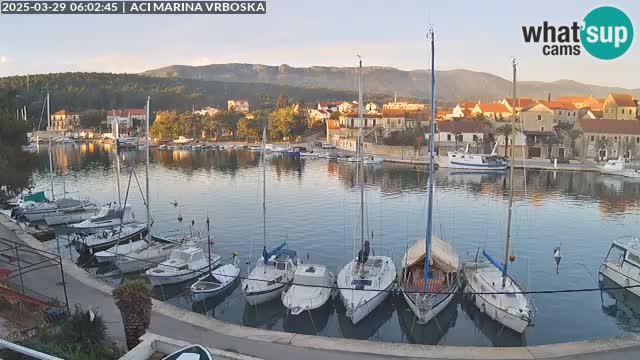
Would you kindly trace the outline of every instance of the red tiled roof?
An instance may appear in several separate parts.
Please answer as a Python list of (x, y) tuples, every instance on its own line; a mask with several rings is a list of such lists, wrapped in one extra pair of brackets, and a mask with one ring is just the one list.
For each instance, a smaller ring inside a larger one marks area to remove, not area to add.
[(592, 98), (592, 96), (564, 96), (556, 98), (556, 101), (564, 102), (577, 103), (582, 103), (590, 101)]
[(485, 121), (480, 119), (468, 118), (457, 119), (444, 121), (439, 122), (437, 126), (439, 132), (462, 133), (483, 133), (489, 128)]
[(77, 113), (70, 112), (65, 110), (60, 110), (56, 112), (51, 115), (61, 116), (72, 115), (77, 115)]
[(406, 115), (406, 110), (402, 109), (383, 109), (382, 116), (385, 117), (405, 117)]
[(481, 103), (477, 105), (480, 107), (481, 112), (486, 113), (511, 113), (508, 109), (504, 104), (500, 103)]
[(475, 106), (478, 103), (468, 102), (464, 102), (457, 105), (461, 107), (460, 108), (464, 110), (467, 109), (472, 110)]
[[(516, 107), (526, 108), (530, 106), (534, 105), (539, 102), (535, 100), (530, 98), (518, 98), (517, 100), (518, 106)], [(507, 98), (506, 101), (509, 105), (509, 106), (513, 106), (513, 98)]]
[(632, 95), (626, 94), (610, 94), (609, 96), (611, 97), (617, 106), (628, 107), (633, 107), (635, 106)]
[(539, 103), (544, 105), (548, 108), (550, 109), (571, 110), (576, 110), (576, 106), (572, 103), (571, 102), (551, 101), (540, 101)]
[(407, 119), (424, 121), (426, 120), (430, 120), (431, 116), (431, 112), (430, 111), (420, 110), (415, 110), (413, 111), (406, 111), (405, 116)]
[(577, 125), (584, 133), (607, 134), (639, 135), (640, 135), (640, 121), (632, 120), (595, 119), (577, 119)]

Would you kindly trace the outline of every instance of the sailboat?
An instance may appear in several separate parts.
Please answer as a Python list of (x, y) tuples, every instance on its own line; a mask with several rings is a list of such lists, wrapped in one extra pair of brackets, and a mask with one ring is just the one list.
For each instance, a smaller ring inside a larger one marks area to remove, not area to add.
[(67, 214), (75, 214), (76, 216), (67, 218), (70, 220), (77, 218), (78, 214), (83, 214), (87, 217), (93, 215), (97, 211), (97, 207), (93, 202), (86, 200), (79, 200), (66, 197), (65, 193), (62, 198), (56, 199), (54, 189), (54, 174), (52, 154), (51, 152), (52, 146), (51, 122), (50, 109), (50, 96), (47, 92), (46, 101), (49, 137), (49, 144), (48, 149), (49, 163), (51, 194), (51, 201), (33, 202), (24, 202), (15, 212), (16, 216), (26, 218), (29, 222), (41, 221), (45, 220), (45, 217), (52, 216), (59, 216)]
[[(529, 299), (523, 292), (522, 288), (508, 273), (508, 262), (514, 259), (509, 255), (510, 249), (513, 197), (514, 168), (513, 163), (515, 156), (511, 156), (511, 163), (509, 181), (509, 200), (504, 264), (493, 258), (483, 249), (482, 254), (487, 261), (479, 259), (477, 254), (475, 260), (465, 263), (463, 269), (463, 274), (466, 281), (466, 287), (465, 292), (469, 293), (474, 305), (490, 317), (507, 327), (519, 333), (523, 333), (532, 320), (533, 316), (533, 309)], [(513, 98), (516, 99), (516, 62), (514, 58), (513, 63)], [(515, 143), (515, 131), (513, 131), (511, 146)], [(513, 116), (515, 122), (515, 105)]]
[(346, 308), (346, 314), (353, 324), (357, 324), (386, 299), (394, 283), (396, 272), (394, 262), (390, 257), (382, 256), (369, 256), (370, 244), (366, 238), (365, 227), (364, 187), (363, 140), (363, 115), (362, 60), (359, 64), (359, 92), (358, 113), (360, 128), (360, 132), (357, 142), (357, 152), (360, 160), (357, 164), (360, 192), (360, 234), (361, 246), (357, 257), (345, 265), (338, 275), (337, 282), (343, 304)]
[[(429, 142), (430, 150), (426, 240), (419, 240), (412, 247), (408, 249), (403, 258), (401, 277), (399, 283), (404, 299), (417, 318), (419, 323), (424, 324), (436, 316), (451, 302), (458, 290), (459, 259), (451, 244), (440, 239), (432, 234), (433, 204), (433, 190), (435, 141), (435, 119), (434, 112), (432, 112)], [(435, 49), (434, 32), (430, 28), (432, 58), (431, 67), (431, 92), (432, 108), (435, 108)]]
[[(150, 209), (149, 174), (150, 151), (149, 147), (146, 147), (146, 162), (145, 166), (146, 182), (146, 223), (149, 230), (147, 237), (122, 247), (118, 246), (108, 250), (114, 256), (118, 269), (123, 273), (131, 273), (144, 271), (155, 266), (165, 260), (171, 255), (173, 251), (184, 247), (197, 246), (199, 242), (199, 238), (192, 236), (179, 238), (179, 237), (162, 238), (151, 236), (151, 230), (152, 224), (151, 220)], [(150, 143), (149, 129), (150, 105), (150, 99), (148, 96), (146, 107), (146, 144)]]
[[(261, 154), (263, 193), (263, 255), (257, 262), (255, 267), (246, 279), (242, 283), (242, 290), (247, 303), (251, 305), (257, 305), (280, 297), (286, 286), (292, 282), (298, 264), (298, 260), (296, 252), (292, 250), (286, 249), (287, 243), (284, 242), (270, 251), (267, 252), (266, 235), (266, 151)], [(263, 134), (262, 145), (263, 149), (267, 149), (266, 142), (266, 121), (263, 128)]]

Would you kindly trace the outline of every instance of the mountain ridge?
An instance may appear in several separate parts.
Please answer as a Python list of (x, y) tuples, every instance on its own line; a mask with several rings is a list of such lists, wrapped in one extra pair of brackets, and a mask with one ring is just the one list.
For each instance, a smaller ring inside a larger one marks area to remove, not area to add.
[[(357, 91), (357, 68), (315, 65), (307, 67), (293, 67), (287, 64), (271, 65), (244, 63), (225, 63), (199, 66), (181, 65), (172, 65), (146, 71), (140, 74), (153, 77), (195, 79), (217, 81), (260, 83), (353, 91)], [(438, 81), (436, 96), (439, 101), (454, 101), (473, 100), (494, 101), (511, 95), (512, 89), (511, 81), (490, 73), (463, 69), (435, 70)], [(416, 97), (425, 99), (430, 97), (427, 84), (429, 73), (426, 69), (404, 70), (386, 66), (368, 66), (363, 68), (365, 92), (384, 94), (397, 94), (401, 96)], [(550, 93), (552, 97), (578, 95), (591, 95), (598, 98), (606, 97), (610, 93), (631, 93), (636, 97), (640, 97), (640, 88), (632, 89), (583, 83), (569, 79), (561, 79), (550, 82), (536, 81), (518, 81), (519, 96), (545, 100)]]

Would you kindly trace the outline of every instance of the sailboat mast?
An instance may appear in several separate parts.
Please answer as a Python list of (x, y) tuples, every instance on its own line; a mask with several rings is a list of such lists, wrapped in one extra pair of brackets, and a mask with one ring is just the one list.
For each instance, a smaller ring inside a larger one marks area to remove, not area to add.
[(150, 98), (148, 95), (146, 106), (146, 115), (145, 113), (146, 121), (146, 167), (145, 171), (146, 177), (146, 204), (147, 226), (147, 242), (150, 242), (151, 238), (151, 228), (150, 205), (149, 178), (150, 149), (150, 136), (149, 132), (150, 128)]
[(119, 130), (119, 122), (114, 109), (113, 113), (114, 117), (114, 123), (113, 125), (115, 129), (115, 142), (114, 140), (115, 147), (116, 169), (116, 180), (117, 188), (118, 204), (120, 208), (122, 208), (121, 199), (121, 188), (119, 179), (120, 171), (120, 166), (118, 146)]
[[(266, 132), (267, 124), (266, 118), (264, 121), (262, 141), (262, 158), (263, 182), (263, 203), (262, 201), (263, 209), (263, 246), (266, 251), (266, 243), (267, 245), (266, 236), (266, 140), (267, 130)], [(269, 259), (263, 259), (265, 264)], [(266, 274), (266, 267), (263, 268)]]
[[(364, 174), (363, 137), (362, 139), (364, 123), (362, 114), (363, 112), (363, 95), (362, 72), (362, 61), (360, 56), (358, 55), (359, 60), (358, 85), (359, 90), (358, 105), (359, 134), (357, 143), (359, 154), (358, 152), (359, 160), (358, 164), (359, 166), (360, 190), (360, 206), (361, 228), (361, 249), (364, 255), (365, 232), (364, 217)], [(364, 270), (364, 263), (360, 268), (362, 273)], [(361, 259), (363, 262), (364, 258)]]
[(50, 95), (47, 91), (47, 96), (46, 100), (47, 104), (47, 111), (48, 137), (48, 150), (49, 162), (50, 172), (51, 194), (51, 200), (55, 200), (54, 185), (53, 161), (52, 158), (52, 138), (51, 127), (50, 100)]
[(509, 181), (509, 201), (508, 210), (507, 229), (505, 249), (505, 256), (503, 265), (502, 280), (502, 287), (506, 285), (507, 270), (509, 259), (510, 246), (511, 236), (511, 227), (513, 207), (513, 197), (514, 169), (515, 166), (514, 161), (515, 158), (514, 153), (514, 146), (516, 138), (515, 136), (516, 100), (516, 76), (517, 64), (514, 58), (512, 62), (513, 68), (513, 94), (512, 119), (513, 123), (511, 131), (511, 159)]
[(428, 36), (431, 40), (431, 119), (429, 145), (429, 167), (428, 190), (428, 199), (427, 222), (426, 234), (425, 251), (424, 282), (425, 286), (424, 291), (428, 291), (429, 273), (430, 246), (432, 239), (432, 220), (433, 198), (434, 159), (435, 146), (434, 142), (435, 138), (435, 58), (435, 37), (432, 27), (429, 31)]
[(208, 216), (207, 217), (206, 223), (207, 225), (207, 231), (208, 251), (208, 260), (209, 258), (208, 265), (209, 273), (210, 275), (212, 270), (211, 261), (211, 248), (210, 229), (210, 220)]

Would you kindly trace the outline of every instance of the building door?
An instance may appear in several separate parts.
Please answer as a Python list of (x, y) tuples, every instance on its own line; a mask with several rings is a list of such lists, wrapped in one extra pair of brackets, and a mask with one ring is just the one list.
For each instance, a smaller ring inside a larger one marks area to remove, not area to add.
[(529, 158), (540, 158), (541, 156), (541, 148), (539, 147), (535, 147), (533, 148), (529, 148)]
[(561, 158), (565, 158), (565, 149), (563, 148), (558, 148), (558, 157)]

